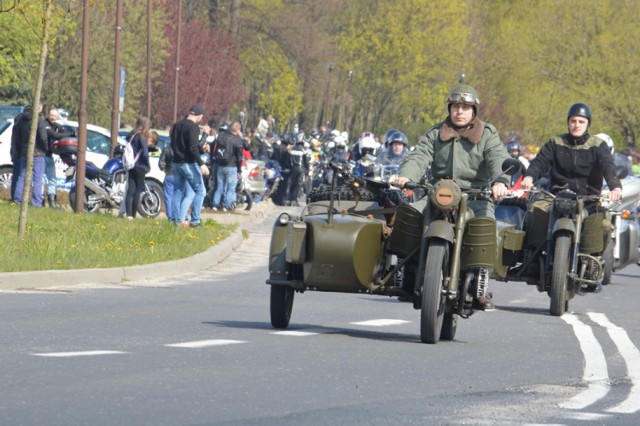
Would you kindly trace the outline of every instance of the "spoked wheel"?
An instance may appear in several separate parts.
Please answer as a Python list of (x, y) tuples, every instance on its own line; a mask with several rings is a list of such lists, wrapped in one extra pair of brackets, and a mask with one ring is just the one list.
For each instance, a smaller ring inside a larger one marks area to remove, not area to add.
[[(443, 321), (445, 317), (445, 306), (446, 297), (443, 292), (443, 283), (448, 273), (448, 268), (449, 246), (447, 241), (437, 239), (433, 239), (429, 243), (425, 264), (422, 293), (421, 321), (420, 325), (421, 341), (424, 343), (437, 343), (440, 339), (443, 328)], [(449, 330), (444, 334), (453, 338), (452, 332), (455, 333), (455, 328), (453, 318), (451, 316), (452, 321), (448, 321)]]
[[(93, 200), (95, 196), (94, 192), (85, 186), (84, 191), (84, 212), (91, 213), (95, 213), (99, 211), (100, 207), (100, 203)], [(77, 188), (75, 185), (70, 189), (69, 196), (69, 200), (71, 208), (75, 211), (77, 203), (76, 204)]]
[(145, 183), (145, 188), (141, 193), (138, 207), (138, 211), (142, 216), (147, 217), (154, 218), (158, 216), (162, 209), (163, 189), (159, 184), (153, 181), (147, 180)]
[(604, 266), (604, 273), (602, 283), (603, 285), (607, 285), (611, 282), (611, 278), (613, 270), (614, 254), (613, 255), (615, 243), (614, 240), (610, 240), (603, 254)]
[(272, 285), (271, 287), (270, 302), (270, 309), (271, 323), (273, 327), (283, 329), (288, 327), (292, 311), (295, 292), (291, 287), (286, 286)]
[(571, 234), (565, 231), (557, 232), (554, 244), (554, 259), (551, 278), (550, 307), (550, 314), (553, 316), (562, 316), (568, 308), (567, 290), (571, 240)]

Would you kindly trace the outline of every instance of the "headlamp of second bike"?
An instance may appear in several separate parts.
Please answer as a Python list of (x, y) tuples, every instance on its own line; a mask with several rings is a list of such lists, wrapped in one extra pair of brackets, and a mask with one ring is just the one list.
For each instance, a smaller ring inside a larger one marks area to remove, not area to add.
[(566, 193), (560, 192), (554, 202), (554, 208), (557, 214), (562, 215), (571, 215), (576, 213), (577, 207), (577, 200), (574, 193), (570, 192)]
[(431, 201), (438, 209), (445, 211), (449, 211), (457, 207), (461, 199), (462, 194), (459, 186), (453, 180), (447, 179), (442, 179), (435, 184), (430, 195)]

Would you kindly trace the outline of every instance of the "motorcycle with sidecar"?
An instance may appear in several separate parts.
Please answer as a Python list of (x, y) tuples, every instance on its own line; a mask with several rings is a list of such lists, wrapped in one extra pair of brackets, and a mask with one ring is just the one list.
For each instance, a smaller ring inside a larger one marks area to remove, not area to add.
[[(413, 307), (420, 310), (420, 336), (423, 343), (437, 343), (440, 339), (452, 340), (456, 334), (458, 317), (469, 318), (476, 309), (474, 302), (485, 287), (498, 250), (496, 222), (493, 218), (475, 217), (468, 207), (468, 200), (478, 198), (490, 198), (492, 180), (483, 188), (461, 189), (454, 180), (442, 180), (433, 184), (412, 184), (404, 187), (423, 188), (428, 195), (427, 216), (411, 206), (405, 192), (391, 187), (388, 183), (356, 177), (345, 168), (331, 164), (334, 172), (331, 187), (312, 192), (300, 216), (294, 217), (287, 213), (280, 214), (273, 226), (269, 257), (270, 312), (272, 327), (287, 328), (290, 321), (295, 293), (319, 291), (395, 296), (403, 292), (402, 282), (408, 279), (412, 290)], [(506, 175), (519, 170), (518, 160), (508, 159), (503, 166)], [(515, 238), (504, 231), (505, 241), (511, 242)], [(338, 174), (342, 184), (337, 186)]]

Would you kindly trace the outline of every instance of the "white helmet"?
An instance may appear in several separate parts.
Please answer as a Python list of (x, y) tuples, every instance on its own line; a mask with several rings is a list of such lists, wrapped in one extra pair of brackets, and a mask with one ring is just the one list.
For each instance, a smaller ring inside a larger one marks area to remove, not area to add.
[(605, 141), (610, 149), (612, 155), (613, 155), (615, 150), (615, 146), (613, 141), (609, 135), (602, 133), (599, 134), (598, 134), (595, 136)]
[(346, 140), (340, 135), (334, 137), (334, 141), (336, 146), (346, 146)]
[(358, 143), (360, 154), (363, 154), (363, 149), (370, 149), (372, 154), (376, 150), (378, 145), (374, 137), (373, 133), (369, 132), (364, 132), (361, 137)]

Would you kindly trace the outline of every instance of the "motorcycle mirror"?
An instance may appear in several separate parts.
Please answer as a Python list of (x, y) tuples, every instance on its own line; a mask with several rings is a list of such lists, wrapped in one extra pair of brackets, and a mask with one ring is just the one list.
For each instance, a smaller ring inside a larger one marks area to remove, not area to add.
[(511, 158), (507, 158), (502, 164), (502, 169), (503, 173), (512, 176), (519, 172), (521, 168), (521, 163), (517, 159)]

